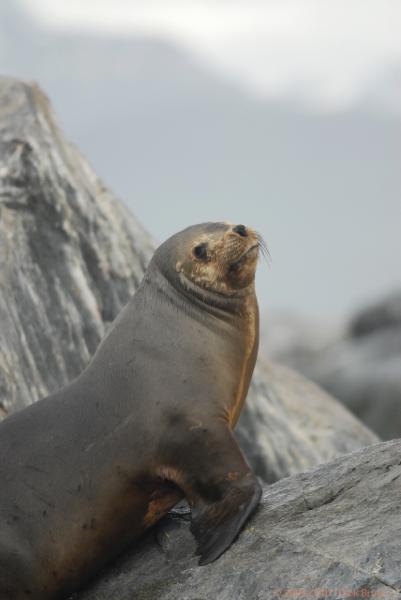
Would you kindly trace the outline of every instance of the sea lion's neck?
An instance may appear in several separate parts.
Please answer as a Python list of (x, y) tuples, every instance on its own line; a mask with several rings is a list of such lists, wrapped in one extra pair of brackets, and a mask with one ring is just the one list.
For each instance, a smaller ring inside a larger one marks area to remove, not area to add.
[(242, 290), (231, 295), (227, 295), (207, 289), (193, 283), (180, 273), (169, 274), (167, 275), (153, 265), (150, 273), (145, 274), (143, 284), (145, 288), (149, 286), (150, 290), (159, 294), (168, 302), (181, 307), (187, 306), (188, 302), (194, 310), (225, 320), (231, 320), (243, 314), (249, 305), (249, 301), (254, 295), (254, 285), (250, 286), (246, 290)]

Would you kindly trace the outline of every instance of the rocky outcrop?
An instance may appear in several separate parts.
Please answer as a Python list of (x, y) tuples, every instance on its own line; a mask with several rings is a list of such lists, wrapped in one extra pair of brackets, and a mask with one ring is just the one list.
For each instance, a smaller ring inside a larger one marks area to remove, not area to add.
[[(4, 77), (0, 82), (0, 262), (0, 401), (5, 411), (17, 410), (64, 385), (83, 370), (109, 325), (139, 283), (154, 248), (152, 240), (136, 220), (100, 181), (76, 148), (66, 142), (56, 123), (47, 99), (36, 85), (29, 85)], [(240, 442), (257, 473), (269, 482), (302, 470), (350, 450), (372, 443), (378, 439), (329, 396), (302, 378), (281, 367), (259, 363), (237, 433)]]
[(377, 438), (356, 419), (337, 401), (315, 384), (290, 369), (280, 365), (259, 360), (247, 399), (246, 406), (241, 415), (236, 435), (255, 471), (266, 482), (271, 483), (285, 476), (301, 472), (341, 454), (349, 452), (359, 447), (373, 443)]
[(6, 411), (18, 409), (57, 389), (79, 374), (96, 348), (108, 325), (126, 302), (140, 280), (153, 249), (149, 236), (119, 201), (108, 191), (76, 149), (65, 141), (55, 122), (47, 99), (36, 85), (26, 85), (14, 80), (2, 78), (0, 82), (0, 318), (1, 325), (0, 364), (0, 401)]
[(352, 318), (349, 328), (350, 335), (355, 338), (373, 334), (377, 332), (395, 328), (401, 328), (401, 290), (397, 290), (384, 299), (369, 306), (363, 309)]
[(334, 340), (318, 350), (305, 346), (300, 346), (281, 353), (280, 359), (305, 374), (337, 397), (364, 422), (384, 439), (401, 437), (401, 292), (395, 292), (386, 298), (362, 310), (352, 318), (343, 336)]
[(232, 546), (219, 560), (205, 567), (199, 567), (193, 554), (194, 544), (185, 519), (166, 518), (155, 531), (151, 531), (136, 548), (107, 571), (85, 591), (76, 596), (76, 600), (199, 600), (275, 600), (281, 598), (337, 598), (383, 598), (389, 600), (401, 598), (401, 513), (400, 498), (401, 466), (401, 440), (374, 445), (335, 460), (314, 470), (285, 479), (265, 489), (262, 505)]

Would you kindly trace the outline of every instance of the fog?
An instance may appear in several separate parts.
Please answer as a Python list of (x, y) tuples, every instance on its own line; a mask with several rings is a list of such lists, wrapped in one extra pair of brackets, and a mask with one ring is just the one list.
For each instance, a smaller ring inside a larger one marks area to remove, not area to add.
[(258, 291), (263, 311), (285, 311), (327, 319), (339, 319), (361, 304), (401, 284), (399, 260), (401, 248), (400, 152), (401, 148), (401, 75), (400, 8), (395, 2), (325, 2), (300, 1), (206, 2), (138, 2), (67, 2), (28, 0), (19, 3), (2, 1), (0, 12), (0, 72), (38, 81), (50, 97), (68, 137), (84, 152), (102, 178), (117, 192), (156, 239), (161, 240), (184, 226), (207, 220), (227, 220), (255, 226), (265, 237), (273, 257), (270, 267), (262, 263), (259, 270)]

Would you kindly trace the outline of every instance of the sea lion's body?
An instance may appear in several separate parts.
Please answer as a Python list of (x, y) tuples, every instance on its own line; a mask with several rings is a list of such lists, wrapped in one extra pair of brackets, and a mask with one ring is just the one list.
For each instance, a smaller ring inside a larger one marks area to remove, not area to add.
[[(258, 313), (255, 293), (224, 296), (213, 294), (214, 300), (205, 304), (202, 291), (194, 294), (191, 286), (182, 288), (181, 262), (177, 261), (166, 270), (163, 261), (171, 262), (171, 255), (152, 261), (142, 284), (120, 315), (84, 373), (71, 384), (49, 397), (6, 419), (0, 426), (0, 598), (5, 600), (63, 598), (74, 591), (168, 511), (185, 495), (192, 508), (192, 526), (203, 562), (214, 560), (228, 547), (259, 500), (260, 489), (231, 434), (246, 396), (256, 357), (258, 341)], [(214, 225), (209, 225), (213, 236), (217, 235)]]

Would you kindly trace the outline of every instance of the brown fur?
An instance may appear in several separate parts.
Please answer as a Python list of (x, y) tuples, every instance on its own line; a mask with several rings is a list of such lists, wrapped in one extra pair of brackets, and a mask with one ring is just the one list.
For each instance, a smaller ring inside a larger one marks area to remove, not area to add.
[[(201, 563), (211, 562), (228, 548), (259, 501), (260, 488), (231, 433), (243, 406), (256, 359), (258, 344), (258, 308), (253, 284), (260, 243), (257, 234), (249, 228), (238, 233), (232, 225), (207, 223), (190, 228), (169, 239), (155, 253), (139, 289), (116, 320), (85, 372), (68, 386), (0, 423), (0, 482), (0, 600), (26, 600), (27, 590), (31, 600), (52, 600), (66, 597), (80, 588), (104, 566), (137, 539), (185, 496), (192, 508), (192, 530), (197, 540)], [(206, 243), (206, 253), (197, 259), (195, 247)]]

